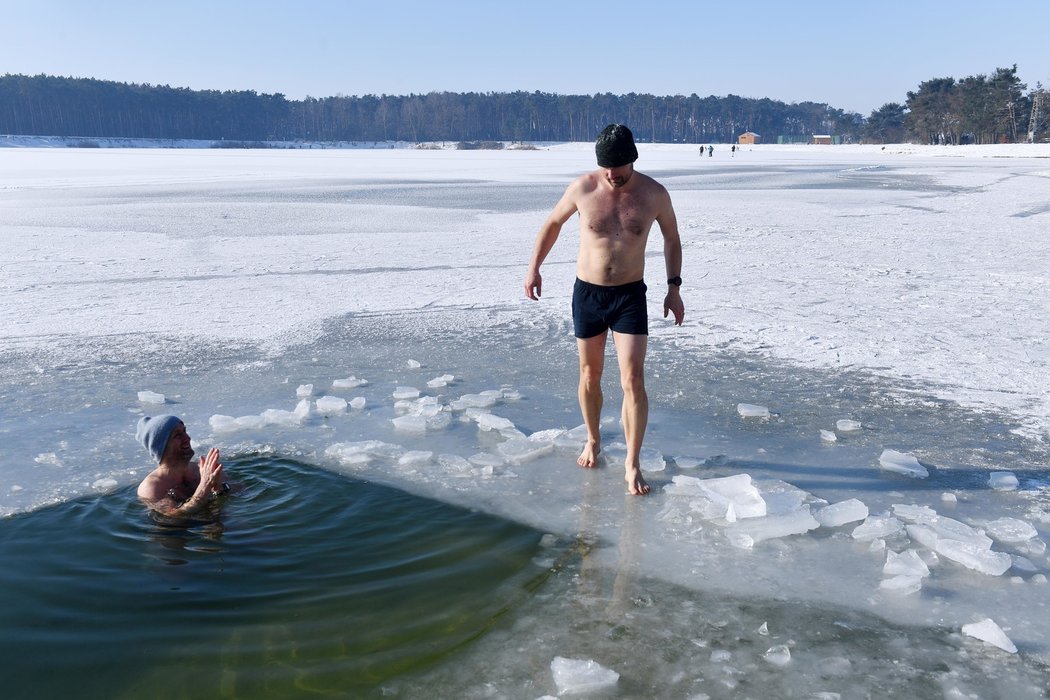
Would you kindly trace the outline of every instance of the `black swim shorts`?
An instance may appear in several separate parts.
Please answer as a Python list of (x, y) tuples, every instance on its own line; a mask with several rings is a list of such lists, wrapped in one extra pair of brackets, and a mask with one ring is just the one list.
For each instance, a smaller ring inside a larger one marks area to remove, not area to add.
[(643, 280), (622, 285), (608, 286), (596, 285), (576, 279), (573, 292), (572, 307), (575, 337), (583, 339), (594, 337), (610, 329), (616, 332), (635, 335), (648, 335), (646, 295), (647, 287)]

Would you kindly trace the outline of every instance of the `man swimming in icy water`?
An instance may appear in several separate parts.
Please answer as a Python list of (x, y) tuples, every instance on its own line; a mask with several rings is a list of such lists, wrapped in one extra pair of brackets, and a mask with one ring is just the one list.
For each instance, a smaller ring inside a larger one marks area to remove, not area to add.
[(525, 296), (536, 301), (541, 296), (542, 282), (539, 268), (554, 245), (563, 226), (575, 212), (580, 214), (580, 243), (572, 305), (580, 368), (578, 396), (588, 437), (577, 462), (581, 467), (596, 468), (600, 449), (599, 421), (603, 400), (601, 385), (608, 331), (612, 330), (624, 396), (621, 413), (627, 446), (625, 477), (630, 494), (647, 494), (650, 488), (641, 475), (640, 454), (648, 417), (648, 400), (644, 384), (644, 360), (647, 347), (648, 325), (644, 277), (645, 249), (652, 222), (658, 222), (664, 241), (664, 256), (669, 288), (664, 300), (664, 317), (673, 312), (675, 326), (683, 324), (684, 306), (680, 295), (682, 251), (676, 219), (669, 194), (663, 186), (633, 168), (638, 155), (631, 131), (624, 125), (608, 125), (599, 135), (595, 146), (599, 169), (573, 180), (539, 231), (524, 283)]
[(211, 499), (228, 491), (230, 487), (224, 482), (223, 468), (219, 461), (219, 449), (211, 448), (206, 457), (201, 457), (196, 465), (191, 462), (194, 452), (185, 424), (177, 417), (169, 414), (153, 417), (143, 417), (138, 423), (136, 437), (158, 462), (158, 466), (140, 484), (137, 491), (138, 497), (153, 510), (168, 516), (182, 516), (194, 514), (207, 506)]

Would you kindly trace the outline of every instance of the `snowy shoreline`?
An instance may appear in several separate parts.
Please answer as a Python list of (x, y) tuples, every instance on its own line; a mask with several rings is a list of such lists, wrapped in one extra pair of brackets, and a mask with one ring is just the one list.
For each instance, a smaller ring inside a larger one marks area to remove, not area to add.
[[(165, 139), (124, 137), (20, 135), (0, 134), (0, 148), (92, 148), (201, 149), (261, 150), (338, 150), (353, 149), (386, 150), (397, 149), (456, 150), (458, 142), (356, 141), (260, 141), (244, 140), (227, 142), (223, 139)], [(831, 145), (801, 144), (780, 144), (737, 145), (740, 151), (822, 152), (876, 153), (960, 157), (1024, 158), (1050, 158), (1050, 144), (1043, 144), (925, 145), (908, 143)], [(591, 149), (592, 143), (496, 141), (505, 149), (516, 150), (572, 148)], [(660, 144), (643, 144), (645, 149), (674, 150), (696, 150), (700, 144)], [(724, 143), (715, 145), (727, 149), (734, 144)]]

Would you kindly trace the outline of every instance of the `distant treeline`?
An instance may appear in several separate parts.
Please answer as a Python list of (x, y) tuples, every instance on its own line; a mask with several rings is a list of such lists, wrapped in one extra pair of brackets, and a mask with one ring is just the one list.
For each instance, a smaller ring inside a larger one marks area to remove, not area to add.
[(1032, 101), (1041, 90), (1026, 96), (1014, 68), (997, 70), (992, 77), (942, 78), (923, 82), (904, 104), (889, 103), (868, 117), (812, 102), (789, 104), (765, 98), (631, 94), (560, 95), (540, 92), (478, 93), (437, 92), (403, 96), (340, 96), (289, 101), (281, 94), (259, 94), (253, 91), (213, 91), (66, 77), (9, 75), (0, 76), (0, 133), (47, 136), (225, 140), (242, 143), (276, 141), (454, 141), (590, 141), (609, 122), (627, 123), (641, 142), (733, 143), (743, 131), (756, 132), (764, 142), (806, 141), (814, 134), (829, 134), (844, 142), (896, 142), (912, 140), (928, 143), (1023, 141), (1028, 135)]
[(837, 134), (853, 138), (860, 137), (861, 116), (816, 103), (787, 104), (772, 100), (737, 97), (659, 96), (633, 94), (559, 95), (539, 92), (475, 93), (436, 92), (403, 96), (342, 96), (289, 100), (280, 94), (258, 94), (253, 91), (205, 91), (89, 79), (5, 74), (0, 79), (0, 133), (30, 135), (255, 141), (591, 141), (608, 122), (628, 123), (639, 141), (700, 143), (733, 141), (747, 129), (773, 140), (781, 134), (804, 139), (815, 133)]

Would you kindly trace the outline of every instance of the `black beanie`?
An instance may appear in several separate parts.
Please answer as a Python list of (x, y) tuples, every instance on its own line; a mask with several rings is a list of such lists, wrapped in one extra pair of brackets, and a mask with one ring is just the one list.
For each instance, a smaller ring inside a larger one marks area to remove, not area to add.
[(598, 165), (603, 168), (615, 168), (634, 162), (638, 157), (638, 152), (635, 145), (632, 132), (627, 126), (619, 124), (610, 124), (602, 130), (597, 139), (595, 147)]

